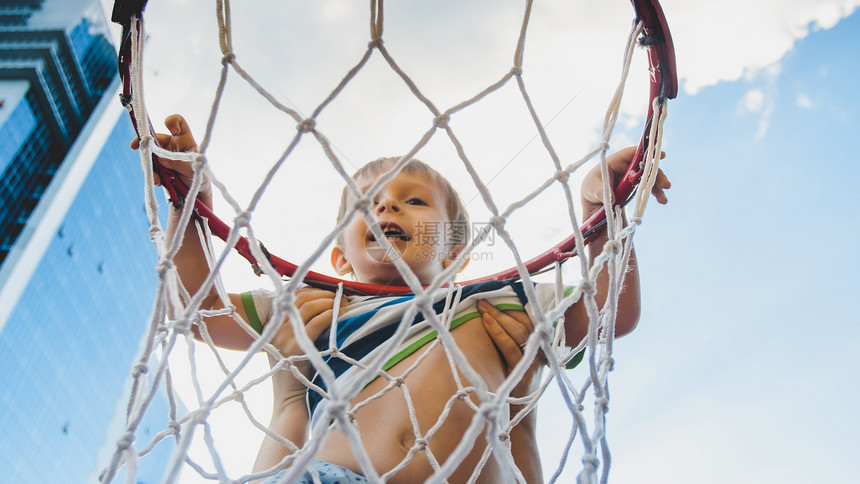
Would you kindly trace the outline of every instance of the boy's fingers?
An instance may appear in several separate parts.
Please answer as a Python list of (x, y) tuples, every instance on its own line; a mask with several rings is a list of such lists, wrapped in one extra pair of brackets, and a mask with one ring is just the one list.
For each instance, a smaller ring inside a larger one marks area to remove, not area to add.
[(173, 149), (172, 142), (173, 138), (170, 134), (160, 133), (156, 133), (156, 138), (158, 142), (159, 146), (163, 147), (166, 149), (173, 151), (181, 151), (177, 149)]
[(167, 117), (164, 121), (164, 125), (173, 136), (179, 136), (182, 132), (182, 126), (184, 122), (184, 117), (183, 119), (181, 115), (174, 114)]
[(667, 204), (667, 198), (663, 190), (659, 187), (655, 185), (651, 192), (657, 202), (661, 204)]
[(168, 149), (175, 151), (180, 151), (184, 152), (197, 150), (197, 145), (189, 126), (181, 115), (175, 114), (166, 118), (164, 123), (170, 133), (170, 147)]
[(659, 204), (666, 204), (668, 200), (665, 194), (665, 190), (671, 188), (671, 183), (661, 169), (659, 170), (656, 178), (654, 186), (652, 188), (652, 194)]
[[(173, 141), (174, 137), (170, 134), (162, 133), (156, 133), (156, 138), (158, 142), (159, 146), (163, 147), (172, 151), (187, 151), (184, 149), (178, 149), (179, 147)], [(140, 138), (137, 136), (135, 136), (130, 144), (130, 148), (133, 150), (136, 150), (140, 148)]]
[(302, 294), (310, 294), (327, 295), (331, 297), (335, 297), (335, 292), (329, 290), (312, 287), (305, 287), (296, 290), (295, 292), (297, 295)]
[(305, 329), (307, 335), (312, 341), (318, 339), (324, 332), (327, 329), (331, 326), (333, 311), (329, 309), (315, 316), (306, 324)]
[(295, 294), (296, 296), (295, 303), (296, 307), (301, 308), (302, 305), (310, 301), (321, 299), (328, 299), (333, 302), (335, 295), (333, 292), (321, 289), (311, 288), (303, 288), (297, 290)]
[(306, 288), (301, 288), (295, 291), (297, 302), (301, 297), (308, 298), (314, 298), (327, 297), (334, 298), (335, 293), (331, 291), (310, 287), (304, 287)]
[(510, 310), (506, 310), (501, 312), (506, 316), (516, 321), (524, 327), (529, 334), (534, 331), (534, 326), (529, 316), (525, 311)]
[(607, 159), (607, 163), (611, 173), (624, 173), (634, 156), (637, 148), (636, 146), (632, 146), (620, 150), (610, 155)]
[[(319, 314), (323, 312), (329, 312), (329, 318), (334, 307), (335, 293), (324, 289), (306, 288), (297, 290), (295, 304), (298, 309), (303, 319), (307, 324)], [(340, 310), (348, 306), (348, 298), (342, 297), (340, 301)]]
[(531, 322), (526, 315), (527, 323), (514, 318), (511, 315), (501, 311), (496, 308), (486, 300), (482, 300), (478, 302), (477, 306), (481, 314), (489, 314), (514, 341), (518, 345), (524, 343), (533, 329)]
[(522, 357), (522, 351), (516, 342), (510, 336), (489, 313), (483, 313), (482, 320), (486, 330), (495, 345), (504, 358), (508, 368), (513, 368), (519, 361)]
[[(156, 133), (155, 136), (159, 145), (165, 149), (172, 151), (182, 152), (197, 151), (197, 145), (189, 126), (182, 116), (178, 115), (172, 115), (165, 119), (165, 126), (168, 130), (168, 133)], [(136, 136), (131, 142), (130, 147), (134, 150), (139, 149), (140, 145), (140, 138)]]
[(527, 324), (520, 320), (514, 318), (505, 312), (502, 312), (500, 316), (496, 316), (495, 318), (499, 323), (511, 336), (518, 344), (525, 344), (533, 330), (530, 319)]
[(189, 136), (191, 133), (190, 128), (187, 123), (181, 115), (177, 114), (172, 114), (165, 119), (164, 123), (165, 125), (173, 136), (180, 136), (188, 134)]
[(656, 183), (664, 189), (668, 189), (671, 188), (671, 182), (665, 174), (662, 169), (659, 169), (657, 178)]
[(321, 298), (304, 303), (298, 308), (303, 321), (307, 324), (315, 317), (324, 312), (333, 310), (333, 299), (325, 298)]

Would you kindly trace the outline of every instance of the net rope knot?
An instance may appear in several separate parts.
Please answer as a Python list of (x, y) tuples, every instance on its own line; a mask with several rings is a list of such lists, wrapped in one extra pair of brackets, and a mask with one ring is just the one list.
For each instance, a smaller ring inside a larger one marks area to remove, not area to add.
[(147, 374), (149, 370), (147, 365), (143, 363), (139, 363), (137, 364), (136, 364), (132, 372), (132, 377), (136, 379), (137, 378), (143, 374)]
[(608, 411), (608, 405), (609, 401), (607, 397), (605, 395), (600, 397), (595, 400), (595, 405), (601, 409), (604, 413)]
[(586, 453), (582, 458), (583, 465), (588, 468), (592, 471), (596, 469), (599, 465), (599, 460), (594, 454)]
[[(295, 301), (295, 297), (294, 293), (290, 292), (278, 301), (278, 309), (286, 315), (289, 311), (289, 310)], [(291, 361), (290, 365), (293, 366), (293, 364)]]
[(278, 301), (278, 306), (282, 311), (286, 311), (296, 300), (296, 293), (290, 291), (283, 295)]
[(569, 175), (571, 175), (565, 170), (557, 170), (555, 175), (555, 179), (560, 182), (563, 183), (567, 183), (569, 179)]
[(504, 228), (507, 221), (504, 217), (497, 215), (489, 219), (489, 224), (493, 226), (497, 231), (502, 231)]
[(356, 210), (361, 212), (365, 214), (369, 213), (373, 202), (372, 202), (371, 198), (366, 195), (359, 198), (354, 201), (354, 206)]
[(523, 71), (521, 66), (513, 66), (510, 72), (513, 76), (521, 76)]
[(579, 286), (581, 287), (583, 294), (591, 295), (592, 296), (596, 294), (596, 287), (594, 283), (590, 280), (585, 279), (580, 282)]
[(498, 411), (498, 407), (490, 402), (484, 402), (480, 407), (480, 413), (483, 419), (487, 421), (493, 421), (496, 417)]
[(427, 449), (429, 443), (427, 439), (425, 438), (417, 438), (414, 443), (413, 448), (414, 448), (419, 451), (423, 451)]
[(232, 64), (236, 57), (234, 53), (231, 51), (223, 55), (221, 62), (223, 66), (224, 65)]
[(607, 369), (610, 371), (614, 370), (614, 358), (610, 356), (605, 356), (607, 357), (604, 357), (603, 361), (606, 365)]
[(306, 118), (297, 124), (297, 131), (304, 133), (313, 131), (315, 127), (315, 118)]
[[(540, 325), (534, 328), (534, 337), (539, 339), (539, 340), (547, 343), (551, 343), (553, 338), (553, 330), (550, 326), (546, 325)], [(524, 348), (528, 341), (522, 345)]]
[(117, 446), (118, 450), (123, 451), (127, 450), (130, 447), (134, 440), (134, 435), (131, 431), (127, 431), (117, 440)]
[(206, 158), (205, 154), (201, 153), (195, 153), (194, 156), (194, 167), (197, 171), (201, 170), (206, 163)]
[(162, 259), (157, 265), (155, 270), (159, 277), (163, 276), (170, 270), (174, 267), (173, 261), (170, 259)]
[(605, 245), (607, 252), (612, 255), (616, 255), (620, 253), (622, 249), (622, 243), (618, 240), (610, 240)]
[(444, 113), (438, 116), (434, 119), (433, 124), (435, 128), (448, 128), (448, 123), (450, 119), (450, 114)]
[[(199, 312), (195, 312), (191, 317), (169, 322), (173, 325), (173, 330), (179, 334), (187, 334), (192, 326), (192, 325), (200, 327), (202, 323), (202, 317)], [(167, 330), (166, 325), (163, 330)]]
[(336, 416), (341, 415), (346, 416), (348, 412), (347, 411), (347, 403), (339, 399), (331, 399), (328, 404), (328, 408), (331, 416)]
[(250, 220), (250, 213), (248, 210), (244, 210), (239, 212), (234, 219), (234, 224), (235, 222), (236, 227), (248, 227)]
[(142, 136), (140, 136), (139, 142), (139, 146), (149, 148), (152, 141), (154, 139), (152, 135), (148, 133), (146, 133)]

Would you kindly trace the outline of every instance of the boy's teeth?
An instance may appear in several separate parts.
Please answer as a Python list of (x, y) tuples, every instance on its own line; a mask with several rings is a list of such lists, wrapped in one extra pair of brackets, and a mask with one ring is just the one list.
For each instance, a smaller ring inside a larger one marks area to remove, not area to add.
[(400, 231), (396, 229), (391, 229), (383, 231), (384, 235), (388, 238), (393, 238), (403, 240), (405, 241), (407, 239), (405, 234)]

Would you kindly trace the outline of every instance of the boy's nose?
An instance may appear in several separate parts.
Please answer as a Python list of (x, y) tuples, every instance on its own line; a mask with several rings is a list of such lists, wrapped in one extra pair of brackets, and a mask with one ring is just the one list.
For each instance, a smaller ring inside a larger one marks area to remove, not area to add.
[(386, 211), (397, 212), (400, 210), (398, 206), (393, 199), (383, 199), (378, 202), (376, 209), (378, 214), (382, 213)]

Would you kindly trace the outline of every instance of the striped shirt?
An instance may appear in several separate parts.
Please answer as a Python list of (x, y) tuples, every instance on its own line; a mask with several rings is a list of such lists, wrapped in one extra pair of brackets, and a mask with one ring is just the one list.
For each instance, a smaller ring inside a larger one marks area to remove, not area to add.
[[(349, 296), (349, 304), (336, 320), (334, 343), (338, 352), (354, 360), (369, 364), (389, 354), (381, 370), (388, 370), (438, 336), (436, 329), (412, 303), (416, 295), (410, 294), (390, 296)], [(478, 301), (486, 299), (500, 310), (523, 310), (536, 309), (527, 297), (521, 281), (491, 281), (465, 286), (438, 289), (430, 294), (432, 311), (440, 317), (441, 324), (451, 330), (472, 319), (480, 316), (476, 306)], [(260, 331), (272, 313), (274, 296), (272, 292), (260, 290), (242, 294), (242, 299), (252, 327)], [(356, 378), (364, 378), (364, 386), (374, 378), (361, 375), (362, 369), (337, 356), (327, 355), (323, 358), (334, 374), (337, 385), (341, 387)], [(534, 288), (542, 313), (553, 308), (557, 299), (555, 286), (551, 284), (536, 284)], [(326, 399), (316, 391), (309, 389), (307, 393), (308, 408), (312, 418), (324, 413)], [(322, 352), (330, 349), (331, 332), (326, 332), (314, 344)], [(325, 392), (328, 388), (318, 372), (311, 381)], [(573, 288), (567, 288), (566, 294)]]

